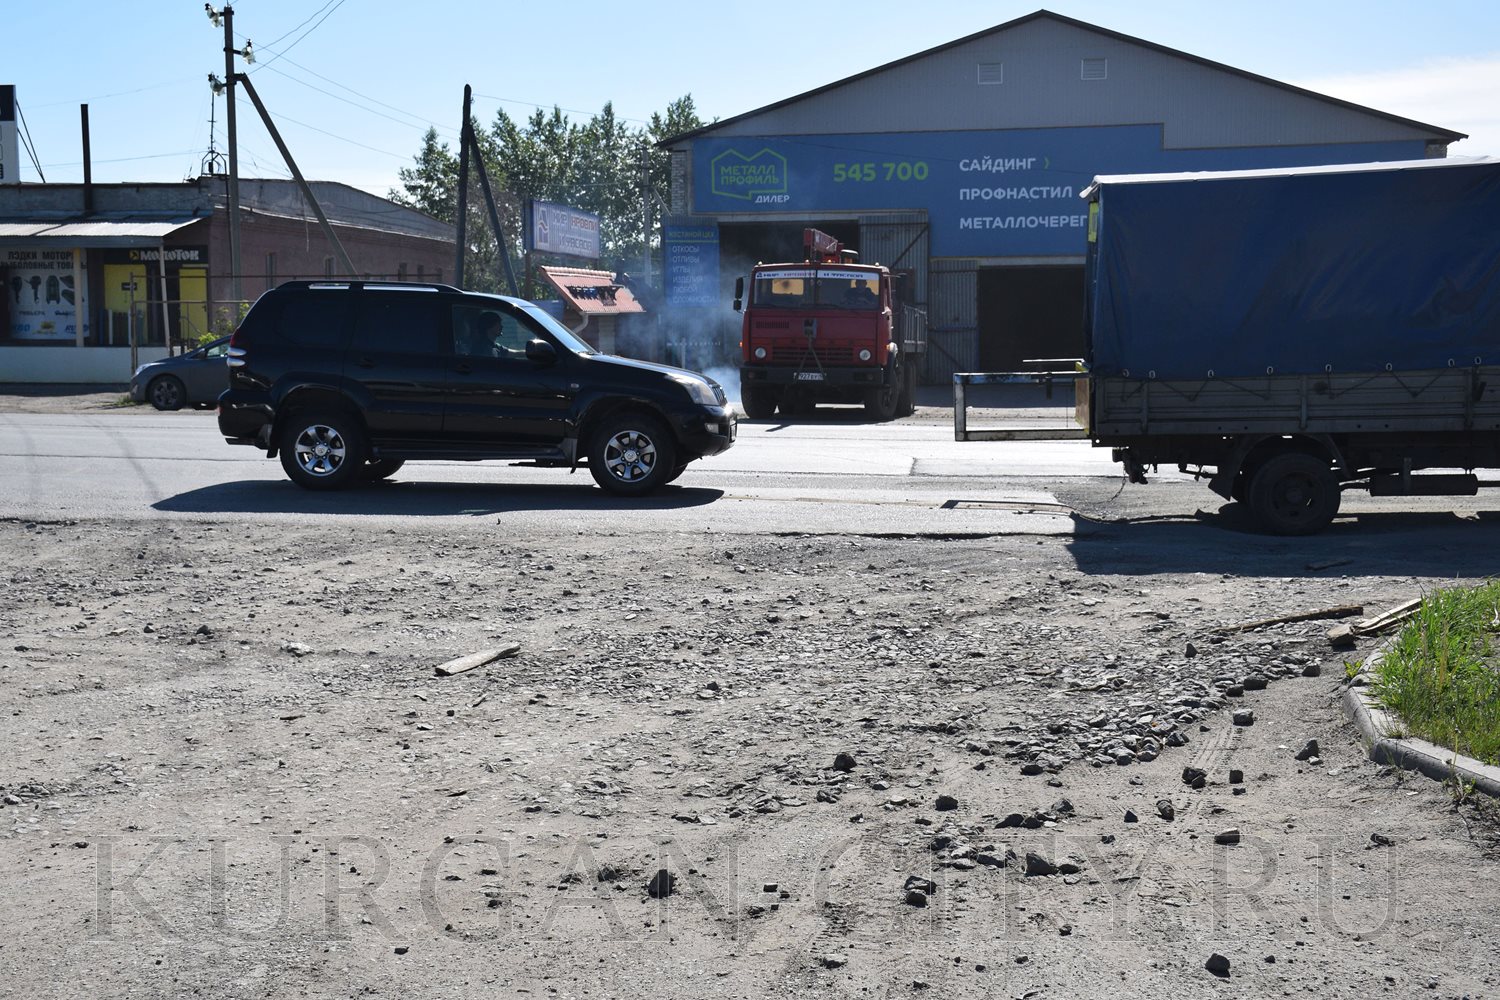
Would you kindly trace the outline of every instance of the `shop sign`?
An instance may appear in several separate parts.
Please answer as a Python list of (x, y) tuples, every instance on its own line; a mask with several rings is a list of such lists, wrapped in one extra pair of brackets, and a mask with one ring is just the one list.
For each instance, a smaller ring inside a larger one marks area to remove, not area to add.
[(711, 307), (721, 305), (719, 291), (719, 262), (720, 250), (718, 225), (711, 221), (669, 217), (664, 221), (662, 229), (665, 288), (665, 298), (668, 305), (676, 307)]
[(703, 137), (692, 142), (694, 214), (732, 216), (774, 213), (782, 217), (834, 212), (856, 215), (874, 211), (926, 211), (931, 225), (930, 254), (938, 257), (1077, 256), (1085, 254), (1088, 213), (1081, 194), (1099, 174), (1263, 168), (1421, 158), (1426, 154), (1423, 140), (1297, 146), (1175, 149), (1166, 146), (1160, 124), (1003, 130), (774, 136)]
[(17, 340), (58, 341), (73, 342), (76, 336), (76, 296), (73, 250), (0, 250), (0, 280), (3, 284), (9, 338)]
[(203, 264), (207, 262), (207, 246), (194, 246), (192, 247), (169, 247), (164, 250), (157, 248), (146, 248), (132, 249), (128, 251), (128, 258), (130, 262), (156, 263), (164, 258), (167, 264)]
[(20, 184), (20, 169), (15, 97), (15, 87), (11, 85), (0, 85), (0, 184)]
[(599, 216), (566, 206), (542, 201), (530, 201), (526, 212), (523, 238), (525, 249), (539, 252), (560, 254), (598, 260), (601, 252)]

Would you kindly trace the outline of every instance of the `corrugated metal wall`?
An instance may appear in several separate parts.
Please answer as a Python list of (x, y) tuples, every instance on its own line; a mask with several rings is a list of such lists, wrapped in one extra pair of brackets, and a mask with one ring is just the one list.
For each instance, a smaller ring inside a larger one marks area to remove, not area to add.
[[(719, 126), (713, 134), (719, 136), (1011, 129), (1162, 123), (1167, 148), (1375, 142), (1440, 138), (1435, 129), (1290, 88), (1043, 14), (999, 31), (992, 31), (916, 59), (904, 60)], [(1104, 78), (1090, 78), (1082, 72), (1084, 59), (1102, 64)], [(1384, 68), (1377, 57), (1371, 69)]]
[(978, 370), (977, 264), (973, 259), (944, 258), (931, 261), (928, 285), (928, 350), (923, 366), (922, 381), (927, 384), (950, 383), (953, 372)]
[(925, 308), (928, 293), (929, 241), (927, 216), (925, 212), (897, 214), (865, 215), (860, 217), (860, 259), (862, 263), (882, 264), (894, 271), (910, 271), (912, 275), (908, 300), (919, 308)]

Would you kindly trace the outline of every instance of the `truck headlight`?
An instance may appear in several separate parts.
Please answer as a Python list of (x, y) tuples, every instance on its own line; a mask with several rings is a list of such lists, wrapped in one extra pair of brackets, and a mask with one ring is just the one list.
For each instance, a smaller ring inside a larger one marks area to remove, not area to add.
[(867, 349), (861, 349), (858, 354), (859, 360), (868, 362), (872, 356), (871, 352)]
[(689, 396), (694, 402), (706, 406), (718, 406), (719, 402), (713, 389), (706, 380), (699, 377), (687, 374), (672, 374), (668, 377), (686, 390)]
[(756, 347), (753, 353), (755, 358), (763, 360), (767, 357), (767, 350), (763, 347)]

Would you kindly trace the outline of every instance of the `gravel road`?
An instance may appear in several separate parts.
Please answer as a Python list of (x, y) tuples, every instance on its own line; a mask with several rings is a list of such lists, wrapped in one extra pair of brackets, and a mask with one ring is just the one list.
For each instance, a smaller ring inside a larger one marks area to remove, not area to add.
[[(1296, 611), (1359, 603), (1373, 613), (1435, 584), (1487, 574), (1498, 533), (1491, 522), (1433, 522), (1292, 543), (1190, 522), (1106, 524), (1085, 537), (633, 536), (626, 524), (579, 524), (577, 532), (519, 540), (501, 518), (444, 531), (133, 522), (0, 522), (0, 705), (0, 868), (7, 872), (0, 982), (17, 996), (747, 996), (1244, 997), (1496, 996), (1500, 828), (1484, 806), (1455, 807), (1441, 786), (1369, 764), (1336, 709), (1344, 663), (1322, 640), (1329, 621), (1220, 632), (1215, 630)], [(520, 653), (451, 678), (433, 675), (441, 661), (513, 642)], [(1204, 967), (1215, 953), (1228, 961), (1227, 979)], [(1309, 738), (1320, 741), (1317, 759), (1295, 759)]]

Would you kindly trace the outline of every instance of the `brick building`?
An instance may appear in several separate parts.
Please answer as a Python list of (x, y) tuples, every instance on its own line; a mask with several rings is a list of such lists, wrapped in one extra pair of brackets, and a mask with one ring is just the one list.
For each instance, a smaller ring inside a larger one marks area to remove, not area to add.
[[(241, 308), (232, 292), (225, 176), (207, 175), (181, 183), (0, 185), (0, 382), (69, 383), (125, 383), (134, 364), (160, 357), (211, 332), (230, 329)], [(440, 281), (453, 270), (454, 228), (417, 211), (336, 182), (310, 182), (310, 187), (357, 271), (353, 277)], [(297, 278), (346, 277), (315, 216), (293, 180), (240, 179), (241, 290), (246, 303), (277, 283)]]

